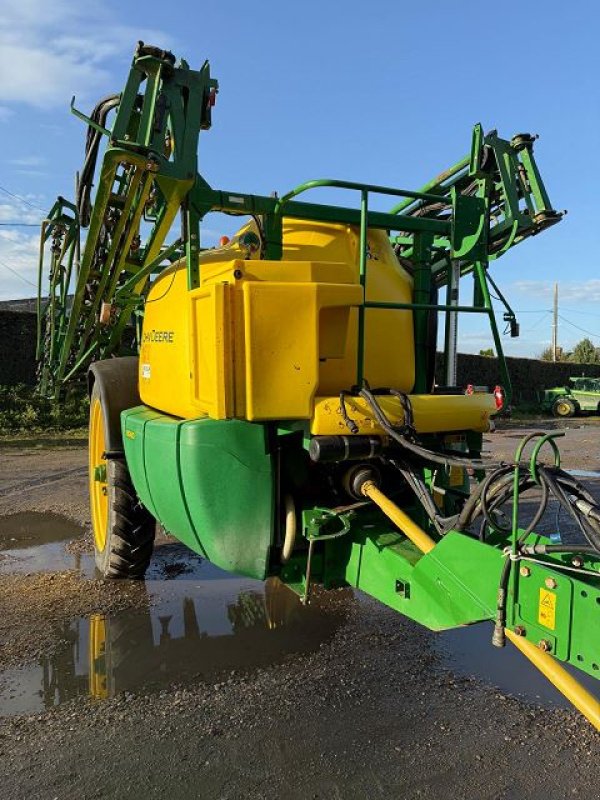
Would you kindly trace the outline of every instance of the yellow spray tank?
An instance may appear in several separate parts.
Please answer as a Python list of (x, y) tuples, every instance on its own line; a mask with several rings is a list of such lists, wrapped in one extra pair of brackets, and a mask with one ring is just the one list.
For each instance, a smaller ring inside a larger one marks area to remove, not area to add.
[[(144, 404), (177, 417), (191, 419), (206, 415), (214, 419), (281, 420), (310, 419), (312, 434), (348, 433), (347, 427), (339, 414), (339, 392), (349, 391), (356, 381), (358, 307), (364, 295), (359, 280), (359, 232), (352, 226), (286, 219), (283, 228), (283, 255), (280, 261), (261, 260), (255, 223), (247, 225), (226, 245), (200, 255), (200, 288), (188, 291), (186, 265), (180, 262), (162, 273), (152, 286), (146, 302), (139, 365), (140, 396)], [(367, 309), (365, 313), (365, 376), (372, 387), (391, 387), (410, 395), (415, 381), (415, 351), (412, 309)], [(430, 395), (412, 397), (416, 428), (420, 431), (487, 430), (495, 405), (492, 395), (449, 397)], [(413, 299), (413, 279), (396, 257), (384, 230), (368, 231), (368, 275), (366, 299), (410, 304)], [(362, 433), (382, 433), (360, 398), (348, 398), (348, 409)], [(403, 419), (399, 401), (389, 398), (385, 408), (395, 421)]]

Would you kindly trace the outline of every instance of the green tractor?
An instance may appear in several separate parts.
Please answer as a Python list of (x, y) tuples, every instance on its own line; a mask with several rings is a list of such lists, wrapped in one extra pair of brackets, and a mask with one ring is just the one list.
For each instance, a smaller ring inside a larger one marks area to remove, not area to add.
[(541, 391), (540, 402), (543, 410), (551, 413), (557, 417), (571, 417), (581, 412), (600, 412), (600, 378), (578, 377), (570, 377), (566, 386), (556, 387)]

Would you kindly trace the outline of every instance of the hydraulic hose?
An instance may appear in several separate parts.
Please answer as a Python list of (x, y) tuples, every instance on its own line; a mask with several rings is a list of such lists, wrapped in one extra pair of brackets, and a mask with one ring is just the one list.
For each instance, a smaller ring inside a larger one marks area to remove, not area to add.
[[(412, 422), (412, 411), (408, 396), (396, 391), (387, 392), (400, 399), (406, 419), (402, 430), (399, 430), (392, 425), (381, 408), (374, 395), (366, 385), (358, 393), (369, 405), (380, 425), (386, 433), (404, 449), (423, 460), (430, 463), (436, 463), (447, 467), (455, 466), (477, 470), (484, 470), (492, 468), (479, 459), (472, 459), (431, 451), (416, 442), (416, 435)], [(406, 424), (408, 419), (411, 424)]]
[[(494, 515), (495, 510), (511, 499), (513, 492), (513, 464), (486, 464), (480, 460), (432, 451), (421, 445), (417, 439), (409, 396), (395, 390), (385, 389), (377, 390), (394, 396), (400, 401), (404, 414), (404, 426), (394, 427), (381, 407), (373, 393), (366, 383), (358, 393), (369, 405), (377, 421), (386, 433), (406, 454), (405, 462), (400, 464), (388, 459), (403, 475), (439, 533), (452, 529), (463, 531), (473, 523), (479, 515), (483, 517), (480, 538), (484, 540), (486, 525), (500, 533), (510, 533), (511, 527), (501, 525)], [(560, 468), (541, 465), (534, 467), (522, 465), (523, 477), (519, 483), (519, 495), (539, 485), (542, 492), (540, 502), (531, 522), (519, 541), (520, 546), (542, 518), (546, 510), (550, 496), (554, 496), (576, 521), (587, 542), (600, 554), (600, 510), (593, 498), (578, 482)], [(485, 479), (467, 501), (459, 515), (442, 520), (423, 496), (415, 474), (410, 464), (411, 457), (430, 463), (484, 471), (488, 473)], [(345, 391), (340, 397), (343, 418), (351, 429), (355, 424), (348, 416), (345, 405)]]
[[(80, 173), (77, 189), (76, 205), (78, 210), (80, 225), (85, 228), (89, 225), (91, 213), (91, 193), (96, 164), (102, 133), (89, 126), (87, 133), (84, 164)], [(120, 95), (114, 94), (106, 97), (99, 101), (92, 112), (91, 118), (104, 128), (109, 112), (120, 104)]]

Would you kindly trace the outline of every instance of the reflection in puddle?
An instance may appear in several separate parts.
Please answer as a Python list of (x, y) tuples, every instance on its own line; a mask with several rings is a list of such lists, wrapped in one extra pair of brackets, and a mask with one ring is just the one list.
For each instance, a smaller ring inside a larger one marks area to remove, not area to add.
[[(190, 571), (171, 580), (147, 580), (148, 608), (128, 610), (109, 616), (97, 615), (77, 619), (55, 631), (59, 646), (54, 654), (32, 664), (0, 673), (0, 715), (38, 712), (83, 694), (103, 699), (125, 691), (155, 691), (176, 682), (212, 682), (234, 670), (239, 672), (280, 662), (290, 655), (314, 650), (333, 635), (344, 619), (354, 595), (348, 590), (332, 592), (320, 598), (317, 592), (312, 606), (304, 607), (294, 593), (275, 578), (262, 582), (230, 575), (196, 557)], [(178, 546), (159, 547), (151, 569), (153, 575), (164, 575), (164, 569), (181, 562), (176, 557)]]
[[(455, 675), (474, 677), (478, 682), (496, 687), (504, 693), (537, 705), (571, 709), (572, 705), (563, 696), (518, 650), (509, 643), (503, 648), (496, 648), (491, 644), (492, 632), (492, 624), (482, 623), (437, 633), (435, 640), (436, 648), (442, 657), (442, 665), (451, 670)], [(598, 694), (598, 680), (564, 663), (563, 666), (594, 694)]]
[(0, 573), (23, 573), (45, 571), (59, 571), (74, 569), (91, 578), (94, 571), (93, 556), (85, 553), (70, 553), (66, 548), (67, 543), (74, 539), (79, 539), (83, 534), (83, 528), (76, 523), (60, 515), (52, 513), (24, 512), (0, 517)]
[[(0, 715), (38, 712), (83, 694), (105, 699), (124, 691), (151, 691), (175, 682), (210, 681), (233, 670), (240, 671), (280, 662), (291, 654), (312, 651), (331, 636), (343, 621), (353, 594), (349, 591), (330, 592), (320, 600), (318, 591), (311, 606), (303, 607), (295, 594), (274, 578), (263, 583), (223, 572), (178, 543), (157, 544), (144, 584), (148, 598), (144, 606), (105, 616), (97, 614), (78, 618), (53, 629), (56, 646), (52, 655), (43, 657), (40, 662), (0, 672)], [(93, 555), (68, 552), (66, 546), (72, 539), (81, 539), (83, 528), (59, 515), (29, 512), (0, 517), (0, 573), (78, 570), (84, 579), (95, 575)]]

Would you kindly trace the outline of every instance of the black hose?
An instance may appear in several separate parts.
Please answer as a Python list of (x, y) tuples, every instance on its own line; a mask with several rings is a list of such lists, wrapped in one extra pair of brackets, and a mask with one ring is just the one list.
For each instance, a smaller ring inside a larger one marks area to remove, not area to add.
[[(418, 442), (410, 400), (404, 393), (392, 389), (379, 390), (397, 398), (400, 402), (404, 415), (404, 424), (401, 429), (392, 425), (366, 382), (358, 393), (368, 404), (381, 427), (408, 455), (403, 461), (396, 459), (389, 462), (399, 469), (439, 532), (444, 532), (444, 527), (430, 500), (425, 499), (424, 489), (410, 463), (410, 454), (428, 463), (490, 471), (477, 490), (472, 493), (458, 517), (444, 520), (454, 523), (454, 529), (461, 531), (469, 526), (481, 515), (484, 520), (480, 538), (484, 537), (485, 525), (501, 533), (509, 534), (513, 526), (502, 526), (494, 516), (494, 511), (508, 501), (513, 493), (514, 464), (485, 464), (479, 459), (466, 458), (430, 451)], [(517, 544), (518, 550), (543, 517), (551, 495), (567, 510), (579, 527), (589, 545), (600, 555), (600, 510), (591, 494), (561, 468), (538, 464), (534, 475), (531, 466), (523, 464), (519, 467), (523, 473), (518, 486), (518, 496), (538, 486), (541, 490), (540, 502), (530, 522), (519, 537)], [(505, 621), (501, 612), (506, 599), (507, 584), (510, 573), (510, 561), (503, 570), (499, 590), (497, 632), (499, 636), (499, 623)], [(355, 422), (348, 417), (345, 406), (345, 391), (340, 396), (341, 413), (349, 428), (357, 427)], [(582, 510), (576, 503), (583, 503), (588, 507)]]
[(345, 391), (341, 391), (339, 396), (340, 408), (340, 412), (343, 420), (352, 434), (358, 434), (359, 430), (358, 426), (355, 421), (350, 418), (347, 411), (345, 401), (346, 395), (350, 393)]
[(505, 643), (506, 609), (506, 605), (509, 579), (512, 565), (511, 559), (507, 557), (504, 563), (500, 579), (497, 596), (497, 602), (496, 615), (492, 643), (495, 647), (503, 647)]
[[(81, 171), (77, 188), (76, 204), (78, 211), (80, 225), (85, 228), (89, 225), (91, 214), (91, 194), (97, 159), (102, 133), (90, 125), (87, 131), (84, 164)], [(114, 94), (106, 97), (99, 101), (93, 110), (90, 118), (104, 128), (109, 113), (120, 103), (120, 95)]]
[[(436, 453), (411, 440), (404, 432), (394, 428), (384, 413), (374, 396), (369, 389), (364, 386), (357, 393), (366, 400), (380, 425), (390, 437), (394, 439), (400, 446), (427, 462), (440, 464), (446, 467), (455, 466), (462, 468), (470, 468), (476, 470), (484, 470), (493, 468), (478, 459), (472, 459)], [(408, 397), (404, 394), (405, 400), (409, 402)], [(410, 418), (412, 420), (412, 409)]]
[(560, 553), (582, 553), (587, 554), (600, 555), (595, 547), (589, 544), (571, 544), (567, 545), (561, 544), (536, 544), (522, 547), (521, 552), (526, 555)]
[(538, 466), (538, 473), (542, 475), (561, 504), (570, 514), (582, 532), (588, 543), (594, 547), (600, 555), (600, 530), (592, 525), (590, 518), (583, 515), (569, 499), (566, 495), (561, 484), (562, 470), (558, 471), (555, 468), (555, 474), (552, 474), (550, 470), (542, 466)]
[(400, 472), (411, 489), (421, 504), (426, 513), (439, 534), (445, 533), (447, 529), (447, 525), (448, 521), (440, 517), (438, 510), (425, 484), (410, 464), (395, 458), (386, 458), (385, 461), (394, 467)]

